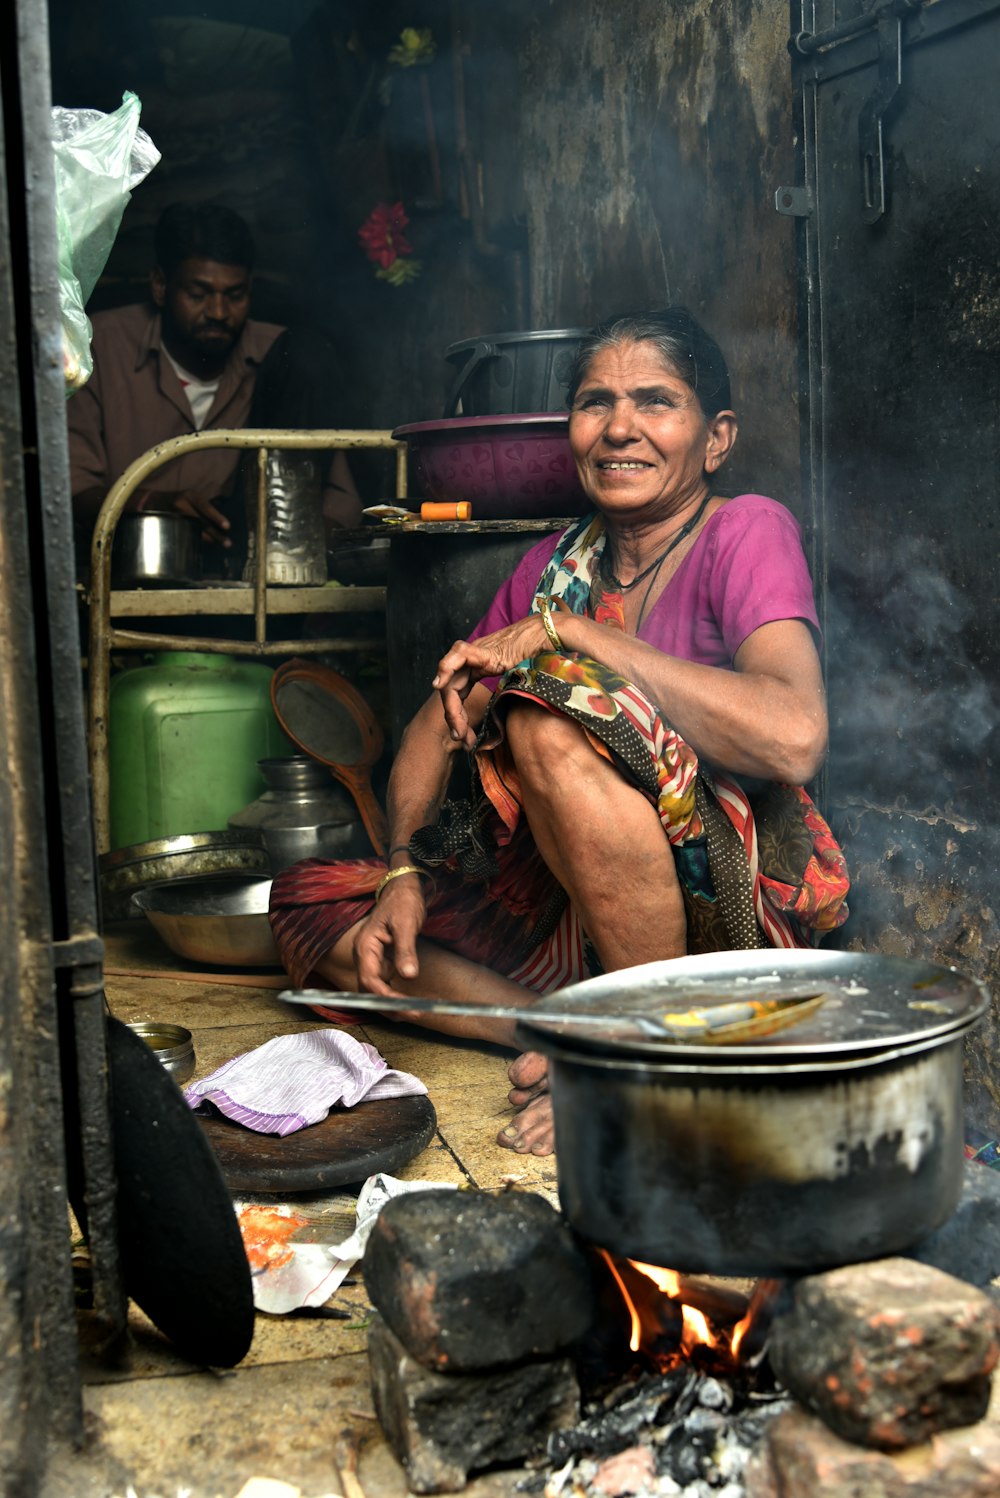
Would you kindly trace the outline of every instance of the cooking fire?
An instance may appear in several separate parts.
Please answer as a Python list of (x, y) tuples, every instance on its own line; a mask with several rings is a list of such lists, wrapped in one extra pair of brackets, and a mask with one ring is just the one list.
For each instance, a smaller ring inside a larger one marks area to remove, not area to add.
[[(621, 1300), (601, 1295), (597, 1324), (578, 1364), (585, 1393), (583, 1418), (576, 1427), (550, 1435), (546, 1454), (551, 1467), (543, 1486), (547, 1498), (572, 1493), (722, 1494), (737, 1498), (745, 1492), (741, 1477), (769, 1419), (792, 1406), (792, 1401), (775, 1383), (765, 1362), (767, 1331), (784, 1284), (780, 1279), (759, 1280), (749, 1294), (722, 1280), (684, 1276), (671, 1269), (618, 1258), (602, 1249), (595, 1250)], [(622, 1364), (622, 1343), (626, 1341), (631, 1360)], [(597, 1343), (606, 1362), (592, 1354)], [(599, 1387), (586, 1390), (592, 1376)], [(531, 1490), (530, 1478), (520, 1489)]]
[(414, 1493), (458, 1491), (472, 1473), (499, 1467), (525, 1467), (515, 1489), (551, 1498), (776, 1498), (851, 1498), (861, 1491), (875, 1498), (984, 1498), (1000, 1490), (1000, 1432), (983, 1422), (1000, 1347), (1000, 1311), (982, 1291), (926, 1263), (897, 1256), (792, 1279), (764, 1278), (751, 1282), (680, 1273), (587, 1245), (541, 1197), (528, 1193), (427, 1190), (394, 1198), (376, 1221), (364, 1261), (364, 1279), (376, 1316), (368, 1336), (375, 1409)]
[(599, 1252), (623, 1297), (630, 1321), (629, 1349), (646, 1356), (653, 1367), (664, 1373), (688, 1362), (704, 1372), (728, 1374), (759, 1359), (763, 1352), (771, 1315), (785, 1282), (779, 1279), (759, 1279), (749, 1297), (719, 1281), (682, 1276), (674, 1270), (615, 1257), (602, 1248)]

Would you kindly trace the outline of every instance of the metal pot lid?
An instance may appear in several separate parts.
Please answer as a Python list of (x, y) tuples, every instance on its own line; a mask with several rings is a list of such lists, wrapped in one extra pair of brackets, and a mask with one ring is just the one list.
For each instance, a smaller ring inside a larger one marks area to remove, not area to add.
[[(519, 1020), (522, 1044), (544, 1051), (549, 1038), (583, 1051), (704, 1062), (722, 1066), (758, 1061), (830, 1059), (909, 1046), (966, 1029), (984, 1014), (990, 998), (980, 981), (933, 962), (854, 952), (768, 949), (704, 954), (645, 964), (571, 985), (545, 998), (545, 1010), (564, 1009), (566, 1023), (533, 1022), (527, 1015)], [(805, 1005), (802, 1019), (749, 1041), (683, 1042), (652, 1037), (637, 1020), (718, 1006), (821, 996), (821, 1004)], [(621, 1016), (621, 1029), (587, 1030), (580, 1024), (588, 1013)]]
[(569, 416), (567, 412), (549, 411), (530, 413), (508, 413), (478, 416), (449, 417), (405, 424), (393, 429), (391, 436), (397, 440), (416, 437), (448, 437), (465, 432), (475, 433), (492, 429), (505, 429), (517, 432), (533, 430), (540, 427), (557, 427), (561, 435), (567, 432)]
[(586, 337), (591, 329), (585, 328), (564, 328), (556, 329), (526, 330), (475, 336), (454, 343), (448, 346), (445, 357), (450, 359), (455, 354), (473, 349), (479, 344), (484, 343), (499, 345), (561, 339), (571, 339), (580, 340)]

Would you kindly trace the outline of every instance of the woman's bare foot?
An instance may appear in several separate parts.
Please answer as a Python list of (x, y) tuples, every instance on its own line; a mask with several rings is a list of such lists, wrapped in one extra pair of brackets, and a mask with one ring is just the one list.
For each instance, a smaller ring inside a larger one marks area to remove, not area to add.
[(497, 1135), (497, 1143), (518, 1153), (545, 1156), (553, 1154), (555, 1145), (551, 1096), (546, 1092), (535, 1098), (521, 1109), (512, 1121)]
[(518, 1057), (508, 1069), (509, 1079), (515, 1084), (508, 1095), (510, 1103), (518, 1110), (516, 1116), (497, 1136), (497, 1144), (520, 1153), (544, 1156), (552, 1154), (554, 1149), (554, 1128), (551, 1098), (548, 1093), (547, 1070), (547, 1059), (539, 1053), (529, 1052)]
[(508, 1078), (514, 1085), (508, 1095), (508, 1099), (515, 1108), (522, 1108), (536, 1097), (548, 1090), (548, 1059), (539, 1052), (526, 1052), (517, 1057), (508, 1068)]

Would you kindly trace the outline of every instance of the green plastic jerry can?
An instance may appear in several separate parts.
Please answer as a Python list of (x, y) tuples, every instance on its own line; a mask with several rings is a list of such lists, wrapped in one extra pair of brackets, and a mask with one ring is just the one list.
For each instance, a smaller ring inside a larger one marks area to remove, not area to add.
[(158, 654), (152, 663), (124, 669), (111, 680), (109, 715), (110, 836), (112, 849), (175, 835), (227, 828), (229, 818), (267, 788), (257, 760), (294, 754), (296, 750), (279, 726), (270, 701), (271, 667), (220, 654), (171, 651)]

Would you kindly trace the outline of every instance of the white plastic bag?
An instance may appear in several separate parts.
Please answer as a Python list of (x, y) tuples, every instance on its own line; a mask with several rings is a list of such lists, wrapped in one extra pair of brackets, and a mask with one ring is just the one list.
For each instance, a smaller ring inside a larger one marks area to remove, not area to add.
[(94, 368), (90, 350), (91, 328), (84, 308), (106, 263), (132, 191), (160, 160), (160, 154), (147, 134), (139, 128), (140, 102), (135, 93), (125, 92), (121, 108), (109, 114), (89, 109), (52, 108), (52, 120), (64, 368), (67, 397), (86, 382)]

